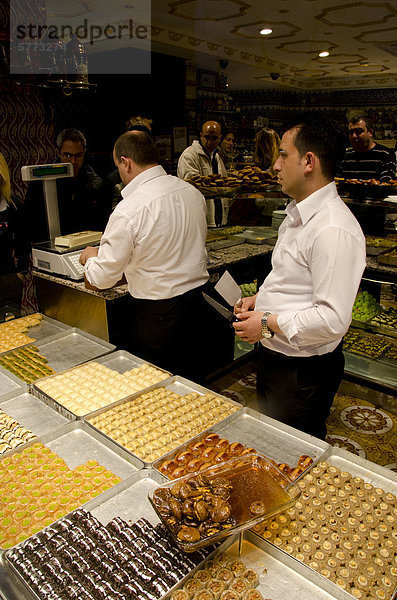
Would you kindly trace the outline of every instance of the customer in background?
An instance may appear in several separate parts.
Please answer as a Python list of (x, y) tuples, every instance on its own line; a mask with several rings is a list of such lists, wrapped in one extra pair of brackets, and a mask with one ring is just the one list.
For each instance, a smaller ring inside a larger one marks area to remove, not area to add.
[(197, 381), (203, 381), (206, 362), (211, 355), (205, 332), (211, 331), (211, 312), (202, 298), (201, 291), (208, 278), (206, 248), (206, 209), (204, 197), (196, 188), (176, 177), (167, 174), (159, 164), (158, 151), (152, 138), (144, 132), (130, 132), (122, 135), (114, 146), (114, 160), (125, 186), (122, 192), (123, 200), (117, 205), (110, 218), (99, 248), (88, 247), (81, 254), (80, 261), (85, 267), (86, 286), (102, 289), (110, 288), (119, 282), (124, 274), (132, 300), (130, 319), (125, 325), (131, 332), (131, 351), (145, 359), (172, 372)]
[(218, 149), (218, 151), (227, 171), (231, 169), (233, 165), (233, 154), (236, 140), (235, 139), (235, 133), (231, 130), (227, 129), (222, 133)]
[(203, 124), (200, 136), (200, 141), (194, 140), (191, 146), (187, 147), (180, 156), (178, 163), (178, 169), (177, 173), (179, 178), (186, 180), (196, 175), (203, 176), (213, 174), (219, 174), (222, 178), (227, 175), (226, 168), (218, 151), (218, 145), (221, 140), (221, 125), (215, 121), (208, 121)]
[(21, 273), (28, 271), (29, 263), (30, 246), (25, 237), (21, 221), (21, 201), (11, 194), (10, 177), (8, 166), (4, 156), (0, 152), (0, 320), (3, 320), (7, 305), (14, 305), (19, 309), (22, 298), (22, 288)]
[[(107, 179), (112, 191), (112, 211), (118, 203), (123, 199), (121, 192), (124, 186), (117, 168), (107, 176)], [(138, 115), (130, 117), (126, 122), (126, 131), (142, 131), (152, 136), (152, 119)]]
[(350, 324), (353, 305), (365, 265), (366, 257), (365, 238), (356, 219), (338, 195), (334, 180), (336, 165), (344, 153), (344, 134), (335, 121), (306, 116), (300, 119), (288, 129), (282, 138), (279, 157), (274, 166), (283, 192), (295, 199), (287, 206), (287, 216), (280, 227), (277, 242), (272, 255), (272, 270), (255, 296), (243, 299), (242, 308), (235, 308), (239, 321), (234, 326), (238, 337), (250, 343), (261, 342), (257, 384), (258, 399), (262, 412), (287, 424), (320, 438), (325, 438), (327, 417), (344, 372), (344, 359), (342, 351), (342, 339)]
[(263, 128), (255, 135), (254, 161), (255, 165), (266, 171), (270, 171), (274, 174), (273, 167), (279, 155), (280, 138), (276, 132), (273, 129)]
[(341, 162), (337, 170), (338, 178), (368, 180), (374, 179), (381, 182), (385, 182), (396, 178), (396, 158), (395, 151), (375, 142), (373, 138), (373, 127), (369, 118), (364, 115), (357, 115), (352, 118), (349, 123), (349, 136), (352, 147), (347, 149), (344, 158)]
[[(83, 133), (76, 129), (65, 129), (59, 133), (56, 142), (57, 162), (69, 163), (73, 165), (74, 177), (58, 179), (56, 183), (57, 189), (59, 214), (61, 234), (65, 234), (88, 230), (104, 231), (111, 209), (111, 195), (108, 187), (103, 180), (86, 161), (87, 142)], [(24, 219), (29, 237), (32, 242), (41, 242), (49, 239), (45, 205), (42, 182), (29, 182), (23, 209)]]

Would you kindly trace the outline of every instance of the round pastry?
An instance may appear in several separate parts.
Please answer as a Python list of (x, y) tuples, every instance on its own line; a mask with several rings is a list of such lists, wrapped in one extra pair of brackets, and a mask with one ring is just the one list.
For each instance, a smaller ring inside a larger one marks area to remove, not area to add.
[(214, 595), (210, 590), (204, 589), (197, 592), (196, 593), (193, 598), (193, 600), (214, 600)]
[(192, 578), (186, 582), (183, 589), (184, 589), (190, 593), (191, 595), (202, 589), (203, 585), (198, 579), (194, 579)]
[(215, 600), (218, 600), (225, 589), (225, 583), (218, 579), (214, 578), (211, 578), (206, 585), (206, 589), (210, 590), (213, 593)]
[(225, 590), (222, 594), (220, 598), (220, 600), (239, 600), (239, 597), (237, 593), (233, 590), (232, 590), (228, 589), (230, 590)]

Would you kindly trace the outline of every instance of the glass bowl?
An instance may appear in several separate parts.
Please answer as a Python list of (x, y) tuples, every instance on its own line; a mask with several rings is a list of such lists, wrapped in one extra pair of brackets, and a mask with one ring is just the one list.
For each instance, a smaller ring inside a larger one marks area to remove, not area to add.
[(193, 473), (158, 486), (149, 492), (148, 497), (157, 515), (170, 532), (176, 544), (185, 552), (192, 552), (216, 542), (229, 535), (238, 533), (274, 516), (294, 505), (301, 493), (299, 487), (289, 479), (263, 455), (257, 453), (235, 458), (197, 473)]

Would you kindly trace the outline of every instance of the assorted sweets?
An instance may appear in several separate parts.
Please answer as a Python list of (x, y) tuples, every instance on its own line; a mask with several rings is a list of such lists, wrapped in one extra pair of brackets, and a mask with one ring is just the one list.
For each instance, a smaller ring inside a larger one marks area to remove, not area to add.
[(106, 366), (96, 362), (91, 362), (77, 367), (37, 383), (36, 387), (78, 416), (87, 414), (151, 386), (168, 378), (169, 374), (162, 370), (145, 363), (121, 374)]
[(52, 368), (48, 366), (48, 360), (44, 356), (40, 355), (38, 348), (33, 345), (29, 345), (16, 350), (11, 351), (5, 354), (0, 355), (0, 365), (27, 383), (32, 383), (38, 379), (44, 377), (54, 374), (55, 372)]
[(357, 321), (366, 322), (370, 321), (374, 317), (381, 311), (381, 307), (373, 295), (366, 291), (360, 291), (357, 295), (354, 304), (352, 308), (352, 319)]
[[(155, 465), (160, 472), (171, 480), (176, 479), (190, 473), (199, 472), (209, 467), (232, 459), (239, 456), (243, 456), (257, 452), (254, 448), (248, 447), (239, 442), (231, 442), (215, 433), (211, 432), (204, 435), (200, 438), (190, 443), (186, 448), (179, 451), (171, 459), (170, 457)], [(289, 479), (294, 480), (298, 478), (313, 462), (312, 458), (306, 455), (302, 455), (299, 459), (296, 467), (291, 467), (285, 463), (281, 463), (268, 459), (272, 464), (280, 469)]]
[(28, 331), (28, 329), (39, 325), (43, 317), (40, 313), (36, 313), (24, 317), (0, 323), (0, 352), (5, 352), (30, 343), (36, 340), (24, 334)]
[(358, 338), (348, 347), (349, 351), (366, 357), (372, 359), (376, 359), (380, 357), (391, 347), (391, 343), (387, 339), (377, 335), (372, 334), (368, 334)]
[(163, 387), (159, 387), (140, 396), (111, 408), (89, 419), (94, 426), (128, 450), (146, 462), (152, 462), (179, 446), (198, 434), (229, 416), (240, 408), (229, 401), (211, 393), (201, 394), (194, 392), (182, 396)]
[(297, 482), (302, 493), (295, 506), (269, 521), (254, 526), (253, 531), (265, 539), (310, 567), (358, 599), (390, 600), (397, 583), (397, 495), (375, 487), (363, 480), (324, 461), (321, 461)]
[(373, 236), (366, 236), (366, 243), (367, 247), (376, 248), (394, 248), (397, 244), (396, 240), (391, 238), (385, 238)]
[(268, 172), (263, 170), (259, 167), (251, 165), (246, 165), (242, 170), (232, 170), (227, 177), (222, 177), (218, 174), (196, 175), (186, 180), (200, 189), (212, 188), (212, 189), (228, 187), (235, 188), (242, 186), (251, 186), (256, 187), (271, 183), (277, 183), (277, 180), (272, 178), (272, 175)]
[(8, 558), (38, 596), (58, 600), (89, 600), (155, 600), (163, 596), (194, 568), (207, 557), (212, 548), (186, 556), (173, 546), (165, 527), (159, 524), (155, 527), (143, 517), (134, 523), (128, 523), (117, 516), (105, 526), (89, 512), (79, 509), (33, 537), (8, 553)]
[(36, 435), (29, 430), (20, 425), (20, 423), (14, 419), (0, 408), (0, 454), (2, 454), (36, 438)]
[(23, 450), (0, 460), (0, 548), (6, 549), (24, 540), (79, 506), (121, 481), (122, 480), (95, 460), (90, 460), (74, 469), (70, 469), (62, 458), (41, 443), (36, 442)]
[(397, 307), (390, 307), (383, 310), (378, 314), (371, 320), (371, 324), (373, 324), (384, 327), (388, 327), (393, 329), (397, 329)]
[(172, 484), (165, 484), (155, 490), (150, 499), (160, 517), (171, 531), (177, 543), (187, 552), (219, 539), (232, 532), (236, 526), (247, 528), (264, 518), (291, 505), (300, 494), (298, 488), (285, 490), (285, 482), (289, 481), (270, 463), (262, 455), (248, 454), (233, 459), (205, 471), (182, 478)]
[(265, 600), (260, 592), (254, 588), (258, 587), (259, 580), (259, 576), (256, 570), (248, 567), (242, 560), (229, 557), (224, 553), (219, 553), (213, 559), (209, 559), (204, 568), (197, 570), (192, 577), (188, 579), (180, 589), (174, 591), (171, 595), (170, 600), (244, 600)]

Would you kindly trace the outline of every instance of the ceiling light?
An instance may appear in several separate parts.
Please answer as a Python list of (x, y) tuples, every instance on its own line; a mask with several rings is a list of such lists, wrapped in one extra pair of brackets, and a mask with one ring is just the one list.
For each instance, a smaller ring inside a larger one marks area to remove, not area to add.
[(265, 28), (260, 31), (261, 36), (262, 35), (267, 35), (271, 34), (273, 30), (269, 28)]
[(320, 52), (318, 56), (321, 57), (325, 57), (329, 56), (329, 52), (327, 51), (322, 51), (324, 52)]

